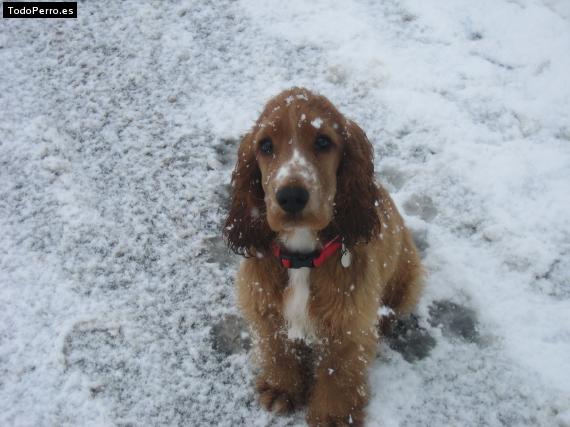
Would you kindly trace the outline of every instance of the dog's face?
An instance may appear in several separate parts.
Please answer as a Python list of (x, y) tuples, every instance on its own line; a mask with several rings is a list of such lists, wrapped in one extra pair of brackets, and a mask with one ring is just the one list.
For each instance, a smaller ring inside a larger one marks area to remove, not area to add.
[(344, 128), (344, 119), (329, 102), (300, 93), (284, 98), (277, 98), (267, 106), (253, 132), (253, 146), (260, 171), (268, 224), (273, 231), (279, 233), (298, 227), (304, 227), (316, 231), (324, 229), (332, 220), (337, 181), (337, 172), (343, 150), (344, 139), (340, 131)]
[(239, 254), (250, 253), (252, 249), (261, 252), (266, 251), (277, 235), (302, 227), (330, 235), (341, 235), (347, 244), (353, 244), (360, 240), (367, 240), (374, 231), (379, 230), (379, 223), (375, 208), (378, 203), (378, 193), (373, 178), (372, 148), (363, 131), (355, 124), (347, 119), (325, 98), (303, 89), (296, 88), (284, 92), (269, 101), (253, 128), (243, 139), (238, 154), (238, 161), (232, 177), (233, 190), (231, 207), (224, 229), (224, 234), (230, 247)]

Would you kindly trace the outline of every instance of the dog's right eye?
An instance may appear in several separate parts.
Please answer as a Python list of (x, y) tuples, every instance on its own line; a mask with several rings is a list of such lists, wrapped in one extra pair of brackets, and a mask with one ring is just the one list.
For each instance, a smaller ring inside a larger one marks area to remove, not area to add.
[(262, 140), (259, 145), (260, 149), (261, 152), (265, 154), (272, 154), (273, 152), (273, 146), (272, 142), (270, 138), (266, 138)]
[(315, 146), (318, 151), (326, 151), (331, 148), (332, 143), (330, 139), (326, 136), (322, 135), (318, 135), (315, 141)]

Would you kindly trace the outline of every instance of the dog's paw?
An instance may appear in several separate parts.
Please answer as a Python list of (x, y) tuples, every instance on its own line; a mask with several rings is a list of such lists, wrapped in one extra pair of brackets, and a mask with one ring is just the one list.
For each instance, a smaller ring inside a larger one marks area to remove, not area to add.
[(360, 427), (364, 425), (364, 421), (365, 415), (363, 410), (352, 410), (349, 414), (342, 416), (318, 413), (310, 408), (305, 419), (310, 427)]
[(280, 414), (285, 414), (293, 411), (297, 405), (296, 399), (294, 398), (292, 394), (269, 384), (264, 378), (259, 378), (257, 381), (256, 387), (260, 404), (267, 410)]

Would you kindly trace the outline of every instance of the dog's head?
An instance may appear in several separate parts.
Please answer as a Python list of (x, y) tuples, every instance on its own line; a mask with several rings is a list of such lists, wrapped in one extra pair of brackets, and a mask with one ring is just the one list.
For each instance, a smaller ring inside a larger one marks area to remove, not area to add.
[(364, 132), (353, 122), (347, 119), (324, 97), (303, 89), (295, 88), (283, 92), (269, 101), (253, 128), (243, 139), (239, 148), (237, 164), (232, 176), (232, 202), (223, 232), (231, 249), (240, 254), (264, 253), (268, 251), (273, 240), (280, 234), (299, 228), (309, 228), (326, 239), (340, 234), (348, 246), (367, 240), (381, 229), (375, 207), (379, 202), (378, 190), (374, 181), (373, 150)]

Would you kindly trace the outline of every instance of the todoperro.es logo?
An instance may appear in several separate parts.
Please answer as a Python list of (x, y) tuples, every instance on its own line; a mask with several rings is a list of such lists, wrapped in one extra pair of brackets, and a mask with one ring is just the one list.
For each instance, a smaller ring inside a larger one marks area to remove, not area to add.
[(77, 2), (3, 2), (3, 18), (77, 18)]

